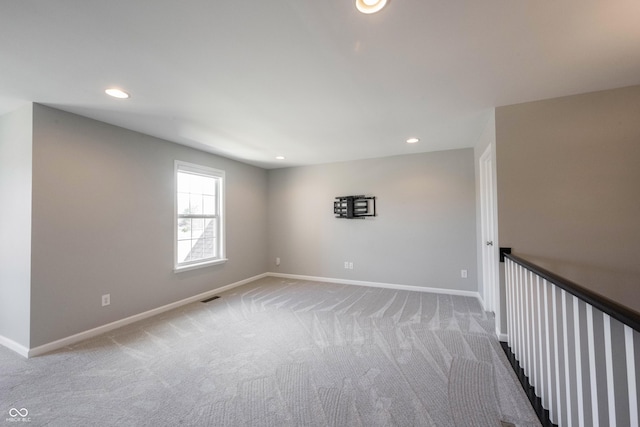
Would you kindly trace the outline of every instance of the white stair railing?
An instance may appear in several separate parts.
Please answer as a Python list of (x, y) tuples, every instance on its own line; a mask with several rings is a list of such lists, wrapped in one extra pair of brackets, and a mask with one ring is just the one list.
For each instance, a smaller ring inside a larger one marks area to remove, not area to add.
[(508, 348), (549, 418), (552, 424), (569, 427), (614, 426), (639, 427), (639, 412), (638, 387), (640, 383), (640, 370), (637, 365), (640, 360), (640, 316), (636, 312), (600, 296), (535, 265), (520, 257), (511, 254), (505, 256)]

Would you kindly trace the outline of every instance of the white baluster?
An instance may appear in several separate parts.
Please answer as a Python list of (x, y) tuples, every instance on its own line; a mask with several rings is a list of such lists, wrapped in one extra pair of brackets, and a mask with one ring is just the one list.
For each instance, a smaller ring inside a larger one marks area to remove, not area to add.
[(605, 350), (608, 398), (608, 404), (609, 420), (610, 426), (616, 426), (615, 393), (613, 371), (613, 357), (612, 352), (613, 350), (611, 340), (611, 331), (610, 316), (603, 312), (604, 328)]
[(636, 382), (635, 361), (633, 329), (624, 324), (626, 357), (629, 399), (630, 423), (631, 427), (638, 427), (637, 385)]
[(576, 383), (576, 397), (578, 409), (578, 426), (584, 426), (584, 406), (582, 382), (581, 350), (580, 345), (580, 328), (579, 305), (579, 301), (577, 297), (573, 296), (574, 326), (575, 350), (575, 361)]
[(505, 261), (506, 294), (507, 310), (507, 329), (508, 343), (510, 348), (513, 353), (514, 350), (514, 338), (512, 320), (513, 305), (512, 296), (512, 282), (511, 271), (512, 269), (511, 260), (507, 259)]
[(567, 422), (567, 426), (571, 427), (573, 425), (572, 421), (571, 400), (571, 391), (569, 358), (568, 343), (567, 309), (566, 298), (566, 293), (563, 289), (561, 292), (562, 305), (563, 339), (563, 352), (564, 356), (565, 378), (566, 406)]
[(529, 274), (529, 298), (530, 302), (529, 306), (530, 320), (529, 318), (531, 334), (530, 338), (531, 366), (531, 380), (530, 382), (533, 387), (539, 391), (538, 386), (538, 370), (537, 366), (538, 362), (537, 352), (535, 347), (536, 341), (536, 328), (535, 307), (534, 288), (535, 290), (534, 279), (534, 275), (531, 271)]
[[(544, 404), (547, 400), (545, 396), (545, 367), (543, 355), (543, 324), (542, 307), (543, 303), (541, 297), (540, 283), (541, 279), (538, 275), (536, 278), (536, 297), (537, 301), (538, 339), (538, 367), (539, 365), (538, 374), (539, 376), (537, 390)], [(546, 366), (547, 370), (548, 366)]]
[(519, 342), (518, 357), (521, 366), (524, 370), (526, 365), (525, 349), (525, 345), (524, 341), (525, 337), (524, 328), (524, 315), (523, 302), (524, 298), (523, 291), (524, 284), (522, 280), (522, 267), (518, 265), (517, 293), (518, 299), (517, 303), (518, 311), (518, 317), (517, 321), (518, 325)]
[(593, 307), (587, 303), (586, 309), (587, 317), (587, 329), (588, 345), (589, 365), (591, 392), (592, 414), (591, 413), (592, 422), (594, 427), (599, 427), (599, 413), (598, 406), (597, 385), (596, 370), (595, 347), (595, 341), (593, 319)]
[(548, 408), (550, 414), (553, 413), (554, 409), (552, 389), (552, 380), (551, 371), (552, 367), (551, 362), (551, 352), (550, 339), (551, 333), (550, 322), (548, 289), (550, 285), (546, 280), (543, 280), (544, 300), (545, 331), (546, 349), (546, 362), (547, 370), (546, 368), (547, 380), (546, 378), (547, 387), (546, 391)]
[(561, 381), (559, 371), (560, 364), (559, 363), (559, 348), (560, 344), (559, 342), (558, 331), (557, 300), (557, 294), (555, 285), (552, 290), (553, 310), (553, 319), (554, 341), (554, 352), (556, 397), (556, 401), (557, 413), (556, 418), (551, 420), (556, 424), (560, 425), (562, 417), (562, 413), (561, 390), (560, 391)]

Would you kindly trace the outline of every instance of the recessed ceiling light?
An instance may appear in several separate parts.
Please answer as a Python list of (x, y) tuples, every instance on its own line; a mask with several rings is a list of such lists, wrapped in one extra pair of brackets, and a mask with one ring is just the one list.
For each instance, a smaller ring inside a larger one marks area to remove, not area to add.
[(419, 142), (419, 138), (412, 137), (412, 138), (407, 139), (406, 142), (410, 144), (413, 144)]
[(285, 160), (285, 157), (283, 156), (276, 156), (276, 159), (279, 160)]
[(388, 0), (356, 0), (356, 6), (359, 11), (366, 14), (370, 14), (375, 13), (381, 10), (386, 4)]
[(130, 97), (128, 93), (116, 88), (110, 88), (105, 90), (105, 93), (113, 97), (121, 99), (126, 99)]

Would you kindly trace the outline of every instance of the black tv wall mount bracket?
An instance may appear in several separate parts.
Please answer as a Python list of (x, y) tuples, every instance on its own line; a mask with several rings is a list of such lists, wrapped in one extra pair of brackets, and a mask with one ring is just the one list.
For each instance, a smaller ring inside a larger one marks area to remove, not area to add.
[(336, 218), (357, 219), (364, 219), (368, 217), (376, 217), (376, 196), (353, 195), (351, 196), (340, 196), (335, 198), (334, 205), (334, 214)]

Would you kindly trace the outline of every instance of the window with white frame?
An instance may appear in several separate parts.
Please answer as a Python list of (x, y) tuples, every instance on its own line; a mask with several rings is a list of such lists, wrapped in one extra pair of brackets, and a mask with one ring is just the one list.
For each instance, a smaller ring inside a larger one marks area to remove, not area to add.
[(219, 263), (226, 261), (224, 251), (224, 171), (179, 161), (175, 161), (176, 196), (175, 249), (175, 271), (184, 270)]

